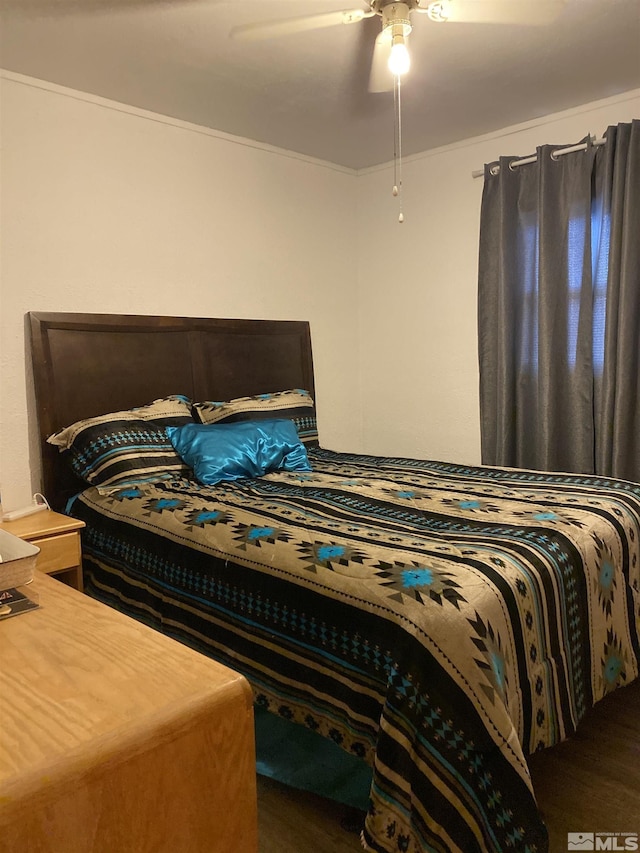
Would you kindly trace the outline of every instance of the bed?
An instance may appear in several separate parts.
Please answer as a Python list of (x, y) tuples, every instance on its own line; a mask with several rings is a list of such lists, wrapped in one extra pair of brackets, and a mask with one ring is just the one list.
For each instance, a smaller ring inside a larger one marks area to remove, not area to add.
[(568, 738), (594, 702), (637, 678), (640, 658), (640, 486), (611, 479), (332, 452), (314, 440), (315, 409), (305, 412), (301, 438), (311, 470), (296, 468), (210, 485), (195, 480), (191, 469), (176, 469), (164, 478), (90, 486), (46, 438), (79, 421), (179, 397), (194, 418), (237, 399), (268, 400), (293, 392), (315, 399), (310, 329), (304, 322), (31, 313), (30, 320), (37, 413), (43, 458), (43, 491), (54, 507), (84, 520), (83, 555), (86, 592), (244, 673), (253, 687), (256, 706), (293, 729), (311, 731), (370, 771), (369, 805), (361, 836), (364, 847), (376, 851), (515, 851), (545, 853), (549, 840), (530, 780), (526, 756)]

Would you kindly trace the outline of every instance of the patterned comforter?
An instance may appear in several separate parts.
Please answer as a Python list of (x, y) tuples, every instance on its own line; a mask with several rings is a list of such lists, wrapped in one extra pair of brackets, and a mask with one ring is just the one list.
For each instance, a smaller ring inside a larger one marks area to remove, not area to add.
[(186, 480), (101, 494), (93, 487), (74, 500), (69, 512), (88, 523), (83, 539), (86, 591), (246, 674), (259, 704), (326, 736), (373, 766), (373, 781), (362, 843), (374, 851), (514, 851), (540, 853), (548, 848), (546, 829), (537, 809), (526, 761), (527, 754), (566, 739), (595, 700), (638, 677), (640, 612), (640, 486), (608, 479), (351, 455), (310, 448), (311, 473), (282, 473), (208, 488)]

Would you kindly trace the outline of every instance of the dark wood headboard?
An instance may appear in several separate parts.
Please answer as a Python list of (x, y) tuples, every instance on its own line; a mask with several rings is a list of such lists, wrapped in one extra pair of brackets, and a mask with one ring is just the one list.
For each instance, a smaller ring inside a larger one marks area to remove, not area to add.
[(195, 401), (226, 400), (241, 396), (298, 388), (305, 388), (315, 397), (310, 330), (308, 322), (121, 315), (50, 313), (30, 312), (31, 344), (38, 424), (42, 450), (43, 492), (53, 508), (63, 509), (67, 499), (82, 489), (84, 485), (76, 479), (57, 450), (45, 441), (48, 436), (79, 419), (135, 407), (171, 394), (183, 394)]

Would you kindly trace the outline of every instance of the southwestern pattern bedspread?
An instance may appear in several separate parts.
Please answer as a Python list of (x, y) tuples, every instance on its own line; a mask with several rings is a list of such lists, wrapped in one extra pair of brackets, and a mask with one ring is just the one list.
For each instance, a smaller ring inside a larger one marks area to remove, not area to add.
[(183, 480), (101, 494), (93, 487), (74, 500), (70, 511), (88, 524), (83, 538), (86, 591), (245, 673), (260, 705), (320, 732), (373, 765), (371, 800), (362, 841), (374, 851), (513, 851), (541, 853), (547, 849), (547, 833), (534, 801), (525, 755), (568, 737), (592, 703), (638, 676), (640, 608), (640, 489), (633, 484), (607, 479), (350, 455), (311, 448), (312, 473), (274, 473), (263, 478), (210, 487)]

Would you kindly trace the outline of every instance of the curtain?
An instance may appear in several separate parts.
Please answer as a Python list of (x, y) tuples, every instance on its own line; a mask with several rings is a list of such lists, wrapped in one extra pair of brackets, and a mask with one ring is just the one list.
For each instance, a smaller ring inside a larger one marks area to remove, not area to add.
[(498, 173), (487, 164), (481, 212), (478, 301), (481, 439), (483, 464), (569, 472), (596, 473), (640, 481), (640, 120), (607, 128), (604, 145), (594, 146), (586, 139), (586, 150), (562, 155), (553, 154), (566, 145), (545, 145), (537, 149), (536, 163), (512, 167), (515, 157), (500, 157)]

